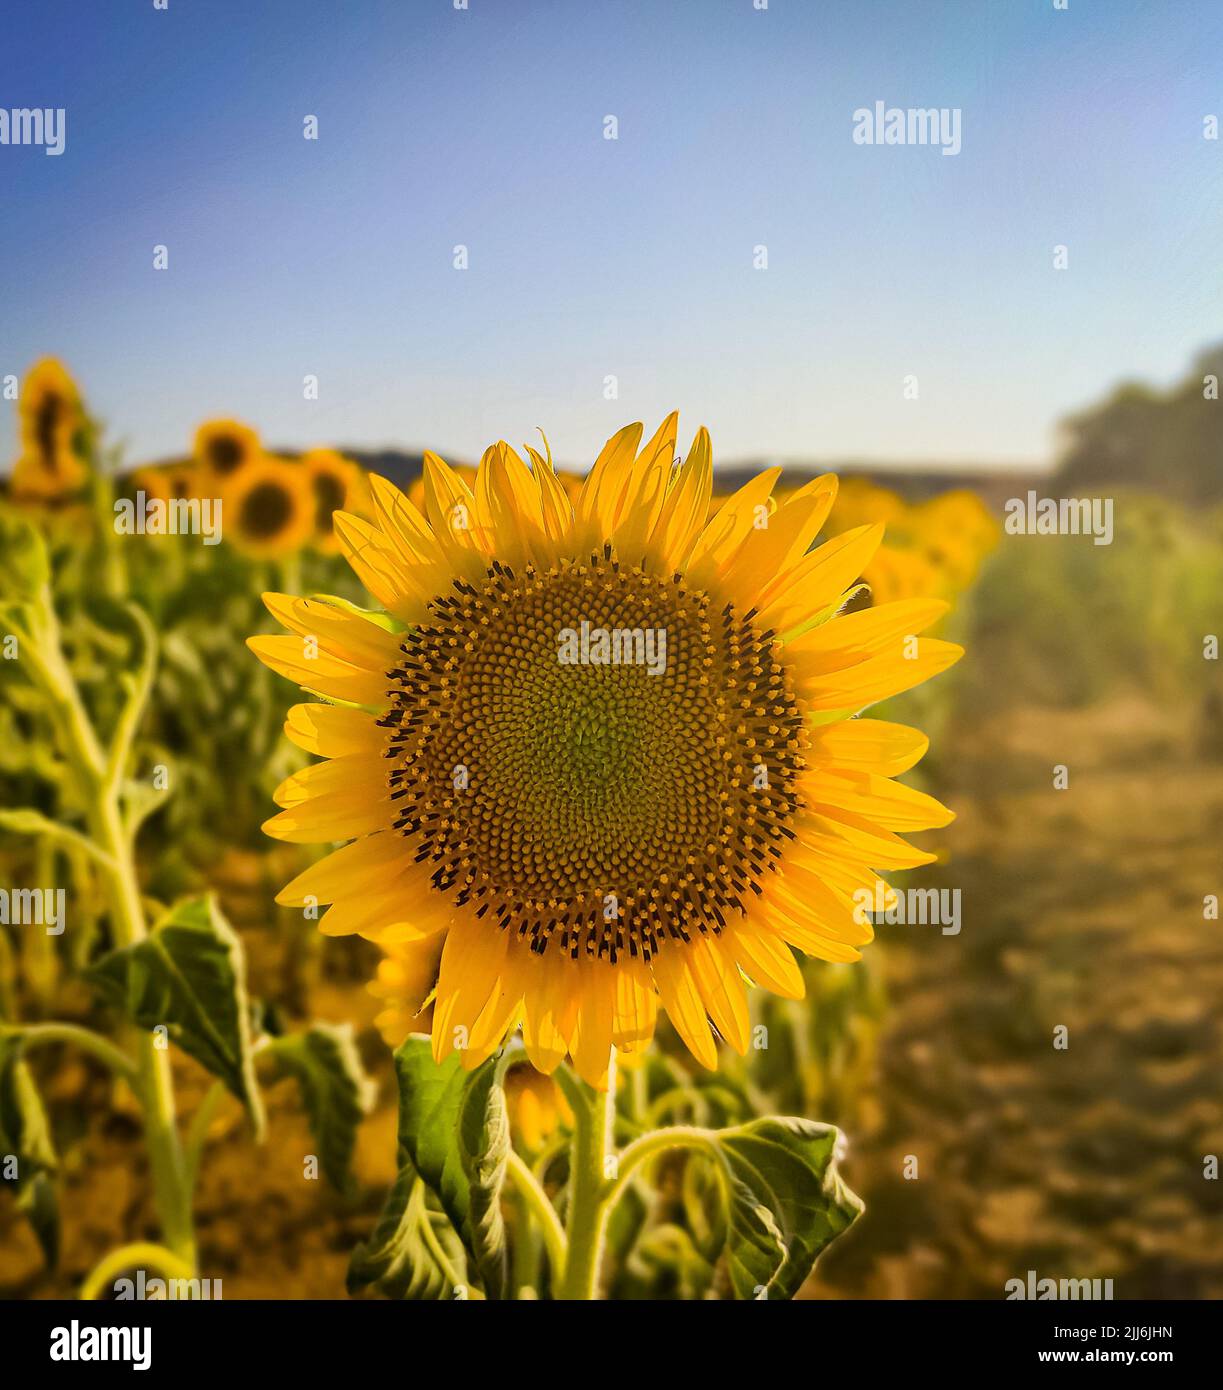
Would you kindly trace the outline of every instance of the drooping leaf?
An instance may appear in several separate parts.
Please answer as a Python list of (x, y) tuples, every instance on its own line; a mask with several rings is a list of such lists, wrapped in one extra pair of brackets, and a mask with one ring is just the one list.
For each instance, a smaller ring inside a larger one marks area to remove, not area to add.
[[(56, 1175), (58, 1160), (47, 1115), (30, 1069), (22, 1057), (20, 1039), (14, 1036), (7, 1039), (0, 1038), (0, 1181), (15, 1185), (18, 1206), (24, 1212), (39, 1242), (48, 1266), (55, 1267), (59, 1250), (59, 1217)], [(15, 1161), (16, 1173), (12, 1178), (7, 1177), (10, 1160)]]
[(220, 1080), (246, 1106), (257, 1134), (262, 1134), (263, 1108), (254, 1074), (250, 1021), (251, 1008), (246, 989), (244, 956), (239, 938), (225, 919), (212, 896), (184, 901), (171, 908), (143, 941), (110, 952), (88, 973), (103, 994), (138, 1026), (150, 1030), (164, 1025), (170, 1038)]
[(352, 1184), (351, 1162), (359, 1123), (373, 1105), (376, 1087), (362, 1065), (354, 1041), (351, 1025), (336, 1026), (317, 1022), (304, 1032), (275, 1038), (267, 1048), (283, 1074), (292, 1075), (297, 1080), (325, 1175), (338, 1190), (349, 1191)]
[(430, 1039), (412, 1035), (396, 1052), (396, 1069), (400, 1095), (399, 1136), (402, 1163), (406, 1158), (438, 1199), (470, 1255), (489, 1298), (501, 1298), (505, 1282), (505, 1234), (499, 1206), (510, 1144), (509, 1127), (502, 1085), (508, 1053), (466, 1073), (455, 1053), (439, 1065), (433, 1062)]
[(353, 1251), (346, 1281), (350, 1294), (369, 1287), (389, 1298), (419, 1300), (453, 1299), (467, 1273), (463, 1245), (445, 1217), (428, 1209), (425, 1186), (409, 1162), (404, 1166), (392, 1188), (371, 1238)]
[[(864, 1208), (859, 1198), (846, 1186), (836, 1166), (841, 1134), (835, 1127), (796, 1117), (768, 1117), (719, 1133), (717, 1144), (741, 1189), (732, 1205), (727, 1254), (732, 1281), (739, 1298), (789, 1299), (795, 1296), (824, 1248), (851, 1225)], [(774, 1237), (782, 1243), (782, 1258), (778, 1261)]]

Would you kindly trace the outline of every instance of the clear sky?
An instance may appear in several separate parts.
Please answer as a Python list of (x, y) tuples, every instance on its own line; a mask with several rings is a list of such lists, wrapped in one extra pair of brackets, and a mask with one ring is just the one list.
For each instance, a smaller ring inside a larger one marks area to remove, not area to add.
[[(0, 107), (65, 107), (66, 153), (0, 145), (0, 377), (49, 351), (63, 356), (136, 461), (183, 450), (200, 418), (234, 413), (279, 445), (425, 446), (466, 458), (500, 435), (519, 443), (543, 425), (561, 461), (580, 462), (622, 422), (682, 409), (681, 429), (710, 425), (717, 455), (1023, 461), (1049, 457), (1056, 419), (1130, 375), (1168, 382), (1223, 328), (1223, 143), (1203, 139), (1203, 116), (1223, 113), (1223, 4), (1205, 0), (987, 0), (768, 0), (585, 0), (393, 0), (171, 0), (163, 13), (149, 0), (40, 0), (6, 6), (0, 24)], [(855, 145), (853, 112), (875, 105), (961, 108), (963, 150)], [(320, 400), (302, 400), (304, 374), (320, 377)], [(169, 247), (169, 270), (152, 269), (156, 243)], [(469, 247), (470, 269), (452, 268), (455, 244)], [(318, 116), (320, 140), (303, 140), (305, 115)], [(1069, 269), (1053, 270), (1054, 245), (1068, 247)], [(618, 117), (619, 140), (604, 140), (604, 116)], [(619, 378), (619, 400), (604, 400), (605, 376)], [(917, 376), (919, 399), (902, 398), (907, 374)], [(752, 267), (758, 244), (767, 246), (768, 270)]]

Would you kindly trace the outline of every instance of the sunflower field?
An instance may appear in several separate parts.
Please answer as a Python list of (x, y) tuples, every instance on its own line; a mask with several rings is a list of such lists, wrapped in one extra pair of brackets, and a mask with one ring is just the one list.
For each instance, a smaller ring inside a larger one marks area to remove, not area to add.
[[(403, 488), (327, 447), (281, 456), (236, 419), (202, 423), (184, 457), (128, 471), (64, 364), (48, 358), (29, 370), (17, 401), (19, 448), (0, 511), (0, 861), (5, 915), (0, 930), (0, 1281), (10, 1295), (106, 1298), (137, 1273), (209, 1295), (455, 1299), (773, 1299), (910, 1292), (932, 1267), (954, 1282), (963, 1245), (990, 1239), (1048, 1197), (1014, 1178), (985, 1193), (965, 1177), (960, 1225), (905, 1202), (896, 1185), (915, 1141), (894, 1127), (904, 1111), (951, 1156), (960, 1124), (920, 1082), (941, 1025), (995, 1039), (1014, 1026), (1013, 999), (987, 1017), (968, 963), (946, 995), (967, 1019), (931, 1014), (930, 958), (902, 939), (884, 971), (870, 942), (909, 884), (995, 880), (996, 826), (1014, 789), (962, 769), (1007, 766), (991, 716), (1030, 681), (994, 619), (1033, 587), (983, 500), (961, 488), (912, 501), (873, 480), (764, 471), (724, 496), (704, 429), (683, 450), (672, 414), (652, 433), (626, 425), (580, 473), (554, 468), (550, 449), (494, 443), (474, 469), (430, 455)], [(1163, 582), (1177, 595), (1209, 593), (1214, 549), (1185, 540)], [(1129, 545), (1141, 546), (1181, 519), (1134, 511)], [(941, 799), (968, 808), (961, 859)], [(1151, 698), (1196, 678), (1151, 671)], [(952, 774), (945, 743), (968, 749)]]
[[(197, 1230), (195, 1200), (218, 1146), (277, 1146), (277, 1111), (295, 1107), (309, 1137), (301, 1172), (359, 1203), (353, 1153), (392, 1062), (353, 1027), (370, 1022), (394, 1053), (400, 1160), (381, 1213), (350, 1254), (347, 1288), (413, 1297), (794, 1296), (823, 1248), (853, 1222), (861, 1205), (837, 1173), (840, 1132), (804, 1113), (812, 1098), (832, 1102), (871, 992), (856, 991), (812, 1040), (801, 1005), (774, 1019), (748, 1005), (747, 981), (796, 1003), (808, 988), (792, 947), (823, 961), (856, 961), (871, 932), (851, 901), (874, 861), (897, 869), (927, 860), (893, 832), (947, 821), (931, 797), (891, 780), (925, 750), (920, 733), (844, 714), (941, 671), (960, 649), (934, 638), (908, 667), (892, 655), (898, 634), (930, 625), (947, 610), (930, 585), (888, 609), (853, 605), (882, 528), (867, 520), (808, 553), (832, 508), (837, 480), (823, 477), (774, 496), (775, 471), (713, 508), (710, 443), (703, 431), (677, 464), (674, 415), (642, 449), (640, 426), (614, 436), (584, 482), (498, 444), (473, 474), (427, 456), (415, 499), (328, 449), (276, 458), (247, 424), (217, 419), (198, 428), (189, 457), (124, 474), (65, 366), (48, 358), (28, 373), (19, 400), (20, 447), (4, 509), (4, 864), (13, 904), (48, 909), (5, 923), (3, 967), (3, 1131), (14, 1194), (44, 1263), (31, 1277), (72, 1278), (93, 1298), (134, 1267), (206, 1280), (210, 1251)], [(140, 1135), (143, 1179), (117, 1229), (86, 1238), (73, 1202), (88, 1123), (66, 1136), (56, 1099), (63, 1084), (100, 1096)], [(599, 631), (666, 617), (678, 680), (615, 664), (568, 668), (554, 657), (555, 629), (575, 614)], [(811, 1066), (769, 1074), (783, 1038), (792, 1050), (824, 1049)], [(347, 1019), (335, 995), (363, 976), (374, 1005)], [(829, 813), (808, 821), (806, 859), (796, 853), (808, 781)], [(822, 846), (844, 856), (835, 880), (816, 875)], [(793, 666), (778, 660), (780, 633), (792, 637)], [(805, 732), (801, 695), (820, 713)], [(290, 635), (266, 635), (265, 609)], [(313, 698), (292, 704), (283, 677)], [(800, 1115), (769, 1114), (774, 1095)]]

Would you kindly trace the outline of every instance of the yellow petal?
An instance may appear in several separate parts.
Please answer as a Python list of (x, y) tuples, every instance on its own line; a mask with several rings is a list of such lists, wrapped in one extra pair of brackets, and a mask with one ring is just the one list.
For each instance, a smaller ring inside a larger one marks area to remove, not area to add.
[(296, 635), (248, 637), (246, 645), (266, 666), (302, 687), (349, 703), (372, 706), (384, 706), (387, 696), (387, 682), (384, 673), (356, 666), (329, 655), (319, 646), (316, 651), (306, 638)]
[(876, 656), (891, 656), (898, 661), (906, 659), (910, 639), (946, 614), (951, 605), (937, 599), (914, 599), (897, 601), (844, 616), (838, 616), (785, 644), (785, 660), (812, 677), (842, 669)]
[(297, 746), (307, 752), (331, 758), (364, 752), (372, 757), (378, 757), (386, 746), (387, 733), (378, 724), (375, 717), (363, 710), (317, 703), (301, 703), (289, 708), (284, 732)]
[(784, 635), (813, 618), (841, 599), (846, 589), (863, 573), (879, 546), (884, 532), (882, 522), (853, 529), (833, 538), (802, 558), (773, 585), (761, 600), (758, 616), (758, 624)]
[(814, 727), (809, 732), (809, 761), (818, 764), (825, 762), (885, 776), (895, 776), (909, 770), (924, 756), (929, 744), (928, 738), (919, 731), (895, 723), (867, 718), (857, 718)]
[(857, 711), (874, 702), (905, 691), (946, 670), (963, 655), (963, 648), (955, 644), (931, 638), (918, 638), (915, 643), (916, 653), (911, 659), (882, 656), (868, 659), (854, 666), (808, 680), (799, 678), (799, 692), (810, 710), (838, 710)]
[(694, 939), (689, 948), (689, 959), (693, 975), (706, 1010), (723, 1039), (741, 1056), (746, 1052), (750, 1034), (750, 1023), (746, 995), (736, 962), (723, 949), (720, 942), (707, 938)]
[(706, 1015), (706, 1011), (687, 960), (686, 947), (680, 943), (666, 942), (654, 956), (651, 964), (663, 1008), (688, 1048), (701, 1064), (712, 1070), (717, 1067), (717, 1053)]

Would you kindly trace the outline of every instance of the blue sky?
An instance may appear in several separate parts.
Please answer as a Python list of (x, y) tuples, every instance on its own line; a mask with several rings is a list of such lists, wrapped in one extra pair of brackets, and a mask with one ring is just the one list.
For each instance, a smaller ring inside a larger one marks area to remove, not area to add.
[[(1073, 0), (1063, 13), (1049, 0), (862, 0), (861, 4), (734, 0), (472, 0), (464, 13), (447, 0), (226, 0), (111, 3), (44, 0), (7, 11), (0, 55), (0, 107), (65, 107), (66, 153), (0, 145), (0, 377), (51, 351), (63, 356), (136, 461), (184, 450), (199, 419), (226, 413), (253, 422), (274, 445), (428, 446), (464, 458), (500, 435), (519, 443), (543, 425), (560, 460), (581, 462), (621, 423), (680, 407), (684, 432), (707, 422), (719, 457), (1041, 460), (1051, 455), (1056, 420), (1128, 376), (1173, 380), (1200, 347), (1219, 336), (1223, 144), (1202, 139), (1203, 116), (1223, 112), (1223, 6), (1186, 0)], [(853, 111), (874, 104), (962, 108), (963, 151), (854, 145)], [(320, 400), (302, 400), (304, 374), (320, 377)], [(152, 270), (154, 244), (169, 247), (169, 270)], [(302, 139), (304, 115), (318, 115), (320, 140)], [(1052, 270), (1054, 245), (1069, 247), (1069, 270)], [(452, 269), (455, 244), (469, 247), (470, 269)], [(619, 118), (619, 140), (603, 139), (605, 115)], [(768, 270), (752, 268), (755, 245), (768, 246)], [(619, 399), (604, 400), (605, 376), (618, 377)], [(911, 373), (920, 396), (902, 398)]]

